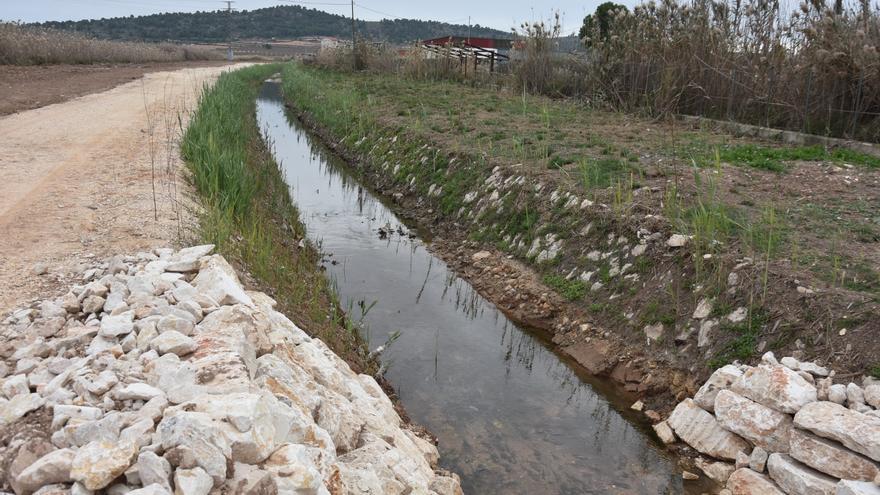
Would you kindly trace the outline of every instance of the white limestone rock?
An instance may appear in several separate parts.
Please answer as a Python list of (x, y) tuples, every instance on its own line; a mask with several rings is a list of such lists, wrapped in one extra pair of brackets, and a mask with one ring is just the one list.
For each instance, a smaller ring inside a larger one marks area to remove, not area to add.
[(838, 480), (817, 471), (793, 459), (786, 454), (774, 453), (768, 457), (768, 471), (770, 476), (785, 493), (796, 495), (833, 494)]
[(252, 301), (242, 288), (232, 267), (219, 255), (212, 255), (201, 262), (199, 273), (191, 284), (197, 289), (221, 305), (231, 305), (238, 304), (253, 305)]
[(743, 397), (729, 390), (723, 390), (718, 393), (715, 403), (715, 412), (717, 420), (722, 427), (737, 434), (755, 445), (763, 448), (769, 452), (788, 452), (792, 426), (792, 420), (790, 416), (773, 410)]
[(175, 330), (168, 330), (155, 337), (150, 344), (150, 348), (155, 350), (161, 355), (171, 353), (180, 356), (184, 356), (193, 352), (199, 347), (195, 340)]
[(865, 386), (864, 391), (864, 397), (866, 402), (871, 406), (877, 409), (880, 409), (880, 384), (874, 383)]
[(174, 459), (173, 464), (185, 468), (201, 467), (211, 476), (217, 486), (221, 485), (226, 478), (227, 460), (232, 458), (232, 451), (227, 439), (221, 428), (208, 414), (179, 410), (167, 413), (157, 428), (157, 435), (162, 448), (166, 451), (165, 458), (170, 456)]
[(752, 451), (749, 457), (749, 467), (753, 470), (759, 473), (765, 472), (766, 465), (767, 459), (769, 455), (767, 451), (760, 447), (755, 447)]
[(30, 389), (28, 383), (27, 375), (23, 374), (18, 374), (6, 378), (3, 382), (2, 387), (2, 391), (6, 398), (11, 399), (17, 395), (30, 393)]
[(80, 482), (86, 488), (90, 490), (99, 490), (106, 487), (129, 467), (136, 453), (134, 446), (130, 444), (122, 444), (104, 441), (93, 441), (77, 450), (71, 465), (70, 476), (72, 480)]
[(730, 491), (731, 495), (786, 495), (768, 476), (760, 474), (747, 468), (736, 469), (729, 477), (725, 488)]
[(794, 423), (796, 427), (808, 430), (819, 436), (840, 442), (849, 449), (864, 455), (875, 461), (880, 461), (880, 421), (831, 402), (816, 402), (805, 406), (794, 416)]
[(842, 480), (838, 482), (834, 495), (880, 495), (880, 486), (869, 482), (849, 480)]
[(144, 486), (148, 486), (152, 484), (158, 484), (164, 488), (171, 493), (171, 485), (170, 481), (172, 473), (172, 468), (169, 462), (164, 458), (151, 451), (142, 451), (138, 456), (136, 464), (139, 478)]
[(159, 397), (164, 395), (162, 391), (145, 383), (133, 383), (114, 390), (114, 397), (118, 400), (137, 400), (148, 401), (154, 398)]
[(71, 449), (59, 449), (51, 452), (40, 458), (21, 472), (16, 479), (18, 495), (29, 495), (45, 485), (60, 483), (67, 483), (72, 481), (70, 475), (71, 467), (75, 452)]
[(802, 406), (817, 401), (817, 391), (815, 386), (809, 383), (794, 371), (782, 365), (762, 365), (747, 369), (743, 374), (732, 386), (732, 390), (740, 395), (777, 411), (789, 414), (795, 414)]
[(735, 460), (738, 452), (743, 451), (749, 451), (749, 446), (746, 441), (721, 427), (713, 416), (702, 409), (692, 399), (687, 399), (679, 403), (667, 421), (678, 437), (701, 453), (720, 459)]
[(12, 423), (18, 420), (30, 412), (42, 407), (46, 400), (36, 393), (26, 393), (17, 395), (7, 402), (0, 404), (0, 426), (4, 426)]
[(741, 377), (743, 373), (737, 366), (731, 365), (726, 365), (721, 368), (717, 369), (701, 387), (694, 396), (693, 400), (702, 408), (710, 412), (714, 412), (715, 399), (719, 391), (730, 389), (733, 383)]
[(880, 465), (861, 455), (855, 453), (834, 442), (816, 436), (808, 432), (795, 428), (792, 431), (789, 454), (795, 459), (811, 467), (834, 477), (844, 479), (866, 481), (871, 481), (880, 474)]
[(134, 311), (127, 311), (117, 315), (106, 315), (101, 320), (99, 335), (108, 339), (131, 333), (134, 329), (133, 319), (134, 315)]
[(701, 458), (697, 458), (695, 462), (698, 468), (710, 479), (722, 485), (726, 484), (728, 479), (736, 469), (735, 465), (727, 462), (711, 462)]
[(171, 495), (170, 490), (163, 486), (158, 484), (151, 484), (141, 488), (129, 491), (126, 495)]
[(665, 444), (671, 444), (675, 442), (676, 438), (673, 431), (666, 421), (663, 421), (653, 426), (654, 431), (660, 439)]
[(847, 398), (847, 390), (845, 385), (841, 384), (834, 384), (829, 387), (828, 394), (828, 401), (841, 405), (845, 405)]
[(208, 495), (213, 486), (213, 479), (205, 470), (199, 467), (189, 469), (177, 469), (174, 474), (174, 495)]

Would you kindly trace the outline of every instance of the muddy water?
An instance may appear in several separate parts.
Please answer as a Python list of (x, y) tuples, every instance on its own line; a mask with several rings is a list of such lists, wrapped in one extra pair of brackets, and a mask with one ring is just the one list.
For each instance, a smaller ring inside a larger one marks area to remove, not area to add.
[[(284, 110), (276, 84), (267, 82), (258, 101), (258, 120), (274, 150), (311, 238), (328, 254), (327, 273), (335, 283), (342, 300), (356, 318), (367, 308), (364, 319), (371, 348), (382, 345), (397, 331), (399, 336), (383, 355), (387, 377), (396, 388), (410, 416), (438, 436), (442, 466), (460, 474), (466, 494), (545, 494), (605, 493), (648, 494), (699, 492), (695, 487), (684, 487), (673, 459), (662, 450), (648, 432), (608, 390), (551, 349), (539, 335), (516, 326), (427, 250), (425, 241), (396, 231), (410, 232), (387, 205), (362, 186)], [(382, 238), (378, 230), (389, 225), (394, 232)]]

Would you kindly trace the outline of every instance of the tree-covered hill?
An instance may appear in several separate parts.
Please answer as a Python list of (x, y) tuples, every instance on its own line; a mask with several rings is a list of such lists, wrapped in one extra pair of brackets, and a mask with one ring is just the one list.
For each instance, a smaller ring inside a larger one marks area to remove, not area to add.
[[(187, 13), (172, 13), (93, 20), (54, 22), (41, 23), (43, 27), (75, 31), (106, 39), (149, 41), (184, 41), (197, 42), (224, 41), (230, 39), (282, 39), (314, 35), (350, 37), (351, 23), (349, 18), (314, 9), (297, 6), (279, 6), (231, 13), (222, 11)], [(407, 19), (397, 19), (374, 22), (358, 21), (358, 32), (372, 39), (403, 42), (449, 35), (467, 35), (469, 26), (438, 22)], [(477, 25), (470, 28), (471, 36), (506, 37), (509, 33)]]

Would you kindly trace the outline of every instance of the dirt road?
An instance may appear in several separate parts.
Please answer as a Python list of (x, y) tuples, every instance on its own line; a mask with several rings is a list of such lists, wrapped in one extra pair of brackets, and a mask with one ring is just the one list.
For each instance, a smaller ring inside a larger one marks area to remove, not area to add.
[(147, 74), (142, 78), (100, 93), (0, 118), (0, 316), (14, 305), (50, 289), (69, 277), (82, 260), (115, 252), (135, 252), (173, 243), (191, 218), (185, 206), (187, 191), (180, 178), (178, 113), (185, 126), (203, 83), (212, 81), (228, 67), (203, 67)]

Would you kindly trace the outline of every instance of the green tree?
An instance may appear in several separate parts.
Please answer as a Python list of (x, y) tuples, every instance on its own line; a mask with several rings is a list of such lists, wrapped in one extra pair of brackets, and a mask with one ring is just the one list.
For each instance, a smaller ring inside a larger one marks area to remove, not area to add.
[(579, 37), (589, 45), (589, 38), (595, 33), (597, 26), (599, 35), (603, 40), (608, 38), (610, 30), (614, 17), (618, 11), (629, 12), (627, 8), (623, 5), (617, 4), (609, 1), (598, 6), (594, 14), (588, 15), (584, 18), (583, 24), (579, 32)]

